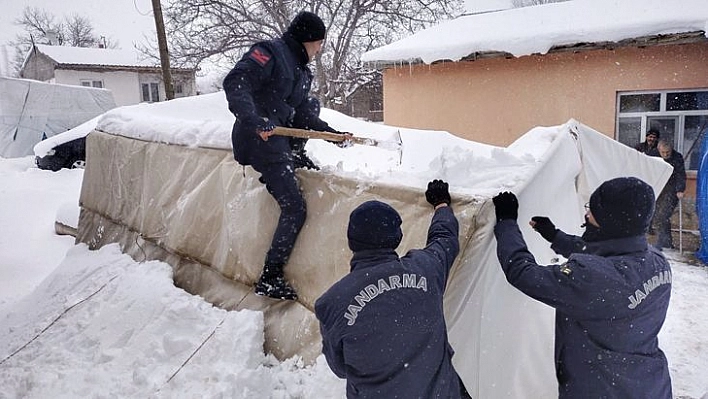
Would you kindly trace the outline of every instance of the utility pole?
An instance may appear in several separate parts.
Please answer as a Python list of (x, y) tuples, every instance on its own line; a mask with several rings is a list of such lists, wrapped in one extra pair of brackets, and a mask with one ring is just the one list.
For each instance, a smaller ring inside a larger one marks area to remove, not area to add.
[(171, 100), (174, 99), (174, 89), (171, 76), (169, 56), (162, 12), (161, 7), (160, 0), (152, 0), (153, 12), (156, 26), (156, 30), (161, 63), (162, 72), (166, 95), (167, 100)]

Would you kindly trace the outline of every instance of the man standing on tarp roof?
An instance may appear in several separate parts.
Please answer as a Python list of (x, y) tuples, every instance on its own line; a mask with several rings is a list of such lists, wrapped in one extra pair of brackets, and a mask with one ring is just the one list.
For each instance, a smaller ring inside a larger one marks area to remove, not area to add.
[(401, 219), (397, 211), (387, 204), (377, 201), (367, 201), (351, 212), (347, 234), (349, 246), (352, 251), (351, 272), (336, 283), (315, 302), (315, 309), (323, 339), (323, 352), (330, 367), (337, 376), (347, 380), (347, 398), (407, 398), (440, 399), (469, 398), (451, 362), (453, 351), (449, 344), (443, 309), (443, 296), (450, 270), (459, 250), (458, 223), (450, 205), (449, 185), (439, 179), (428, 183), (426, 199), (435, 209), (429, 229), (426, 247), (410, 251), (400, 259), (395, 250), (402, 240)]
[(236, 118), (232, 134), (234, 157), (241, 165), (250, 165), (261, 174), (259, 180), (278, 203), (281, 213), (265, 260), (262, 274), (255, 288), (255, 293), (278, 299), (296, 299), (297, 295), (293, 287), (284, 280), (284, 269), (306, 217), (306, 205), (295, 174), (295, 168), (320, 169), (305, 153), (305, 139), (272, 135), (276, 125), (340, 133), (319, 118), (319, 102), (308, 97), (311, 86), (313, 75), (307, 64), (320, 52), (325, 38), (325, 25), (317, 15), (303, 10), (293, 20), (281, 38), (255, 43), (224, 79), (223, 85), (230, 109)]
[(654, 207), (654, 190), (638, 178), (628, 177), (606, 181), (592, 193), (586, 215), (586, 230), (582, 237), (568, 235), (557, 229), (547, 217), (534, 216), (529, 224), (552, 244), (551, 248), (568, 259), (566, 263), (547, 266), (538, 265), (526, 245), (517, 223), (519, 203), (514, 193), (504, 192), (493, 198), (497, 220), (495, 231), (498, 259), (509, 283), (527, 295), (556, 309), (555, 350), (556, 371), (560, 398), (672, 399), (672, 392), (667, 360), (659, 346), (657, 336), (664, 322), (670, 298), (672, 277), (669, 264), (661, 252), (647, 243), (646, 234)]
[(649, 153), (656, 148), (660, 137), (659, 131), (653, 128), (648, 130), (645, 136), (645, 141), (638, 144), (635, 148), (636, 150), (648, 155), (652, 155)]
[(679, 202), (683, 198), (686, 187), (686, 175), (684, 158), (680, 152), (674, 150), (671, 142), (667, 140), (660, 140), (656, 149), (652, 150), (650, 155), (655, 156), (661, 156), (664, 161), (670, 164), (673, 168), (672, 174), (659, 195), (656, 201), (656, 210), (653, 221), (656, 228), (657, 236), (656, 247), (674, 249), (671, 228), (671, 217)]

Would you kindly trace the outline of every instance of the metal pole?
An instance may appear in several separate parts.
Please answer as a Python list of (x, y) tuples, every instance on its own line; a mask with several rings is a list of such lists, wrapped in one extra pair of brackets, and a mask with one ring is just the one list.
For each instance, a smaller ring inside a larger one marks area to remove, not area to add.
[(679, 198), (679, 250), (680, 254), (683, 254), (683, 248), (682, 243), (683, 245), (682, 238), (683, 229), (682, 222), (682, 198)]

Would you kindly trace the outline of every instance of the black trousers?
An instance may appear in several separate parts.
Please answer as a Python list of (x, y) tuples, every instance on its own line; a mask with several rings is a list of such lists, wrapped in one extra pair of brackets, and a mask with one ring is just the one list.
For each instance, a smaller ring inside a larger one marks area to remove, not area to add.
[(270, 247), (266, 255), (265, 261), (266, 269), (282, 273), (282, 269), (287, 262), (306, 217), (306, 206), (292, 163), (285, 162), (253, 166), (261, 175), (260, 181), (265, 184), (267, 190), (279, 205), (281, 211), (276, 229), (273, 235)]
[(657, 246), (664, 248), (673, 248), (673, 244), (671, 232), (671, 223), (670, 219), (679, 201), (675, 193), (667, 191), (662, 191), (657, 199), (655, 212), (653, 222), (655, 225), (657, 233)]

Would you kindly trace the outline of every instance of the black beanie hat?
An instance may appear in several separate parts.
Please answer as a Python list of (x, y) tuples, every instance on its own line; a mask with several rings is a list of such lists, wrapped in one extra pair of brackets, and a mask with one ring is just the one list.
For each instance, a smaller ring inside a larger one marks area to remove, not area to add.
[(349, 247), (354, 252), (373, 249), (396, 249), (401, 242), (403, 234), (401, 228), (402, 221), (400, 216), (396, 210), (387, 204), (375, 200), (371, 200), (364, 203), (357, 207), (350, 215), (347, 234)]
[(292, 38), (301, 43), (317, 41), (325, 39), (326, 30), (323, 21), (314, 13), (306, 11), (302, 11), (297, 14), (288, 27), (286, 33), (290, 35)]
[(600, 185), (591, 195), (589, 204), (591, 213), (599, 225), (599, 231), (606, 239), (636, 236), (645, 234), (649, 227), (654, 211), (655, 200), (654, 191), (650, 185), (635, 177), (622, 177), (609, 180)]
[(658, 130), (651, 128), (653, 129), (648, 130), (645, 136), (655, 135), (658, 140), (660, 138), (660, 134)]

